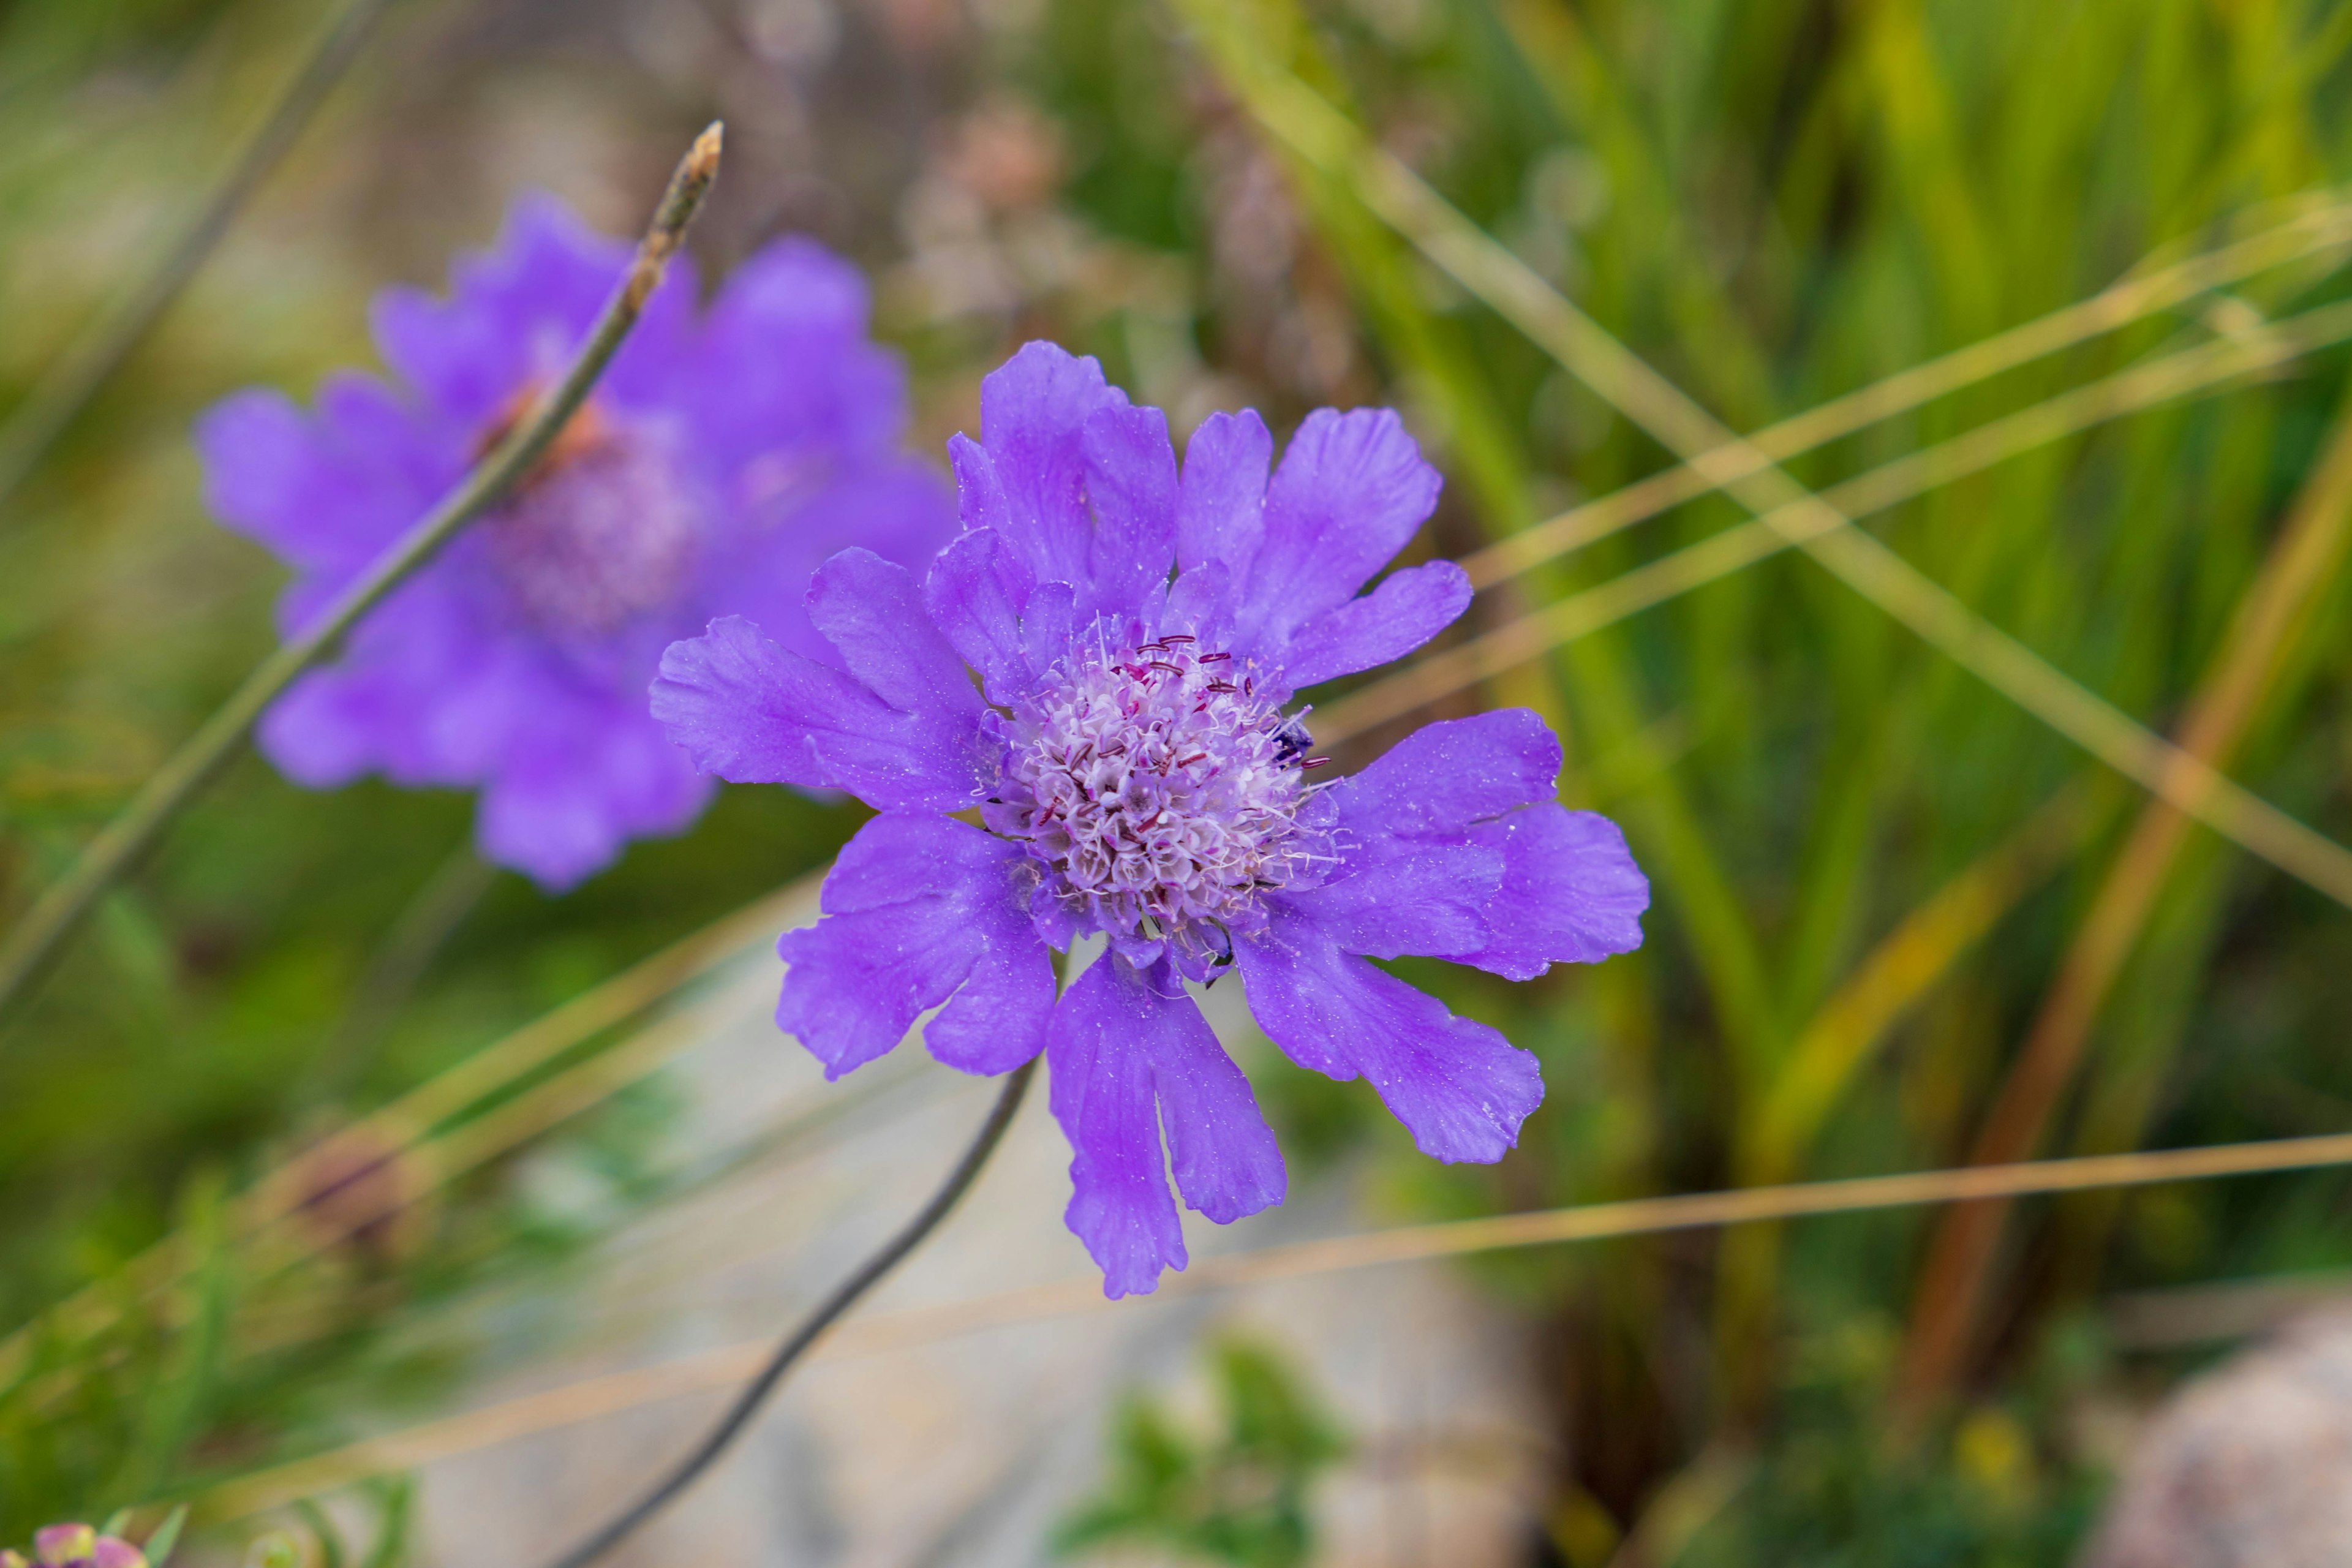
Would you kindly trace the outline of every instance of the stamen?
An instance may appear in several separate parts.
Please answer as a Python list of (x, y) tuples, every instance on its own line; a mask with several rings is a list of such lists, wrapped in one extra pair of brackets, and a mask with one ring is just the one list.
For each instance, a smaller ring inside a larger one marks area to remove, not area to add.
[(1184, 975), (1203, 980), (1232, 958), (1232, 931), (1264, 921), (1257, 901), (1265, 891), (1312, 884), (1330, 859), (1326, 829), (1303, 826), (1299, 813), (1318, 792), (1305, 782), (1306, 731), (1255, 692), (1254, 674), (1234, 670), (1230, 650), (1194, 653), (1197, 637), (1178, 632), (1124, 647), (1112, 644), (1100, 622), (1074, 665), (1003, 721), (1009, 749), (1004, 774), (986, 819), (992, 830), (1030, 842), (1052, 891), (1089, 928), (1165, 945)]

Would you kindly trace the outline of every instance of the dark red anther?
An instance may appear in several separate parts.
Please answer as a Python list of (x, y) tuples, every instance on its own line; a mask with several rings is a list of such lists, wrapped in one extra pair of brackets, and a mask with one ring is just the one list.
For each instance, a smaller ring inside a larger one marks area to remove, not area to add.
[(1151, 669), (1163, 670), (1181, 676), (1184, 673), (1181, 667), (1164, 660), (1152, 660), (1148, 668)]
[(1209, 753), (1200, 752), (1181, 760), (1176, 765), (1181, 766), (1189, 766), (1194, 763), (1207, 759)]
[(1217, 679), (1207, 684), (1204, 689), (1218, 693), (1231, 693), (1239, 689), (1232, 682)]
[(1303, 760), (1300, 765), (1302, 771), (1307, 771), (1321, 767), (1328, 764), (1331, 759), (1326, 757), (1310, 757)]
[(1199, 656), (1198, 662), (1204, 663), (1229, 661), (1234, 656), (1228, 651), (1207, 653)]
[(1164, 634), (1161, 639), (1161, 645), (1190, 645), (1197, 640), (1193, 636), (1182, 634)]

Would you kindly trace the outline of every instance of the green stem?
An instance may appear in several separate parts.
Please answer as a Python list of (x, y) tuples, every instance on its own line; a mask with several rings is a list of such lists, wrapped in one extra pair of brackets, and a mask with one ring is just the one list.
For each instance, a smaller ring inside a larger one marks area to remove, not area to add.
[(381, 557), (305, 630), (266, 658), (221, 708), (152, 777), (130, 805), (87, 847), (74, 867), (39, 900), (0, 945), (0, 1013), (26, 990), (108, 888), (130, 869), (203, 785), (228, 762), (263, 712), (301, 673), (331, 654), (352, 627), (462, 529), (495, 506), (534, 466), (581, 405), (642, 312), (717, 175), (722, 129), (715, 123), (702, 133), (678, 166), (646, 238), (572, 364), (544, 402), (482, 461), (460, 486)]

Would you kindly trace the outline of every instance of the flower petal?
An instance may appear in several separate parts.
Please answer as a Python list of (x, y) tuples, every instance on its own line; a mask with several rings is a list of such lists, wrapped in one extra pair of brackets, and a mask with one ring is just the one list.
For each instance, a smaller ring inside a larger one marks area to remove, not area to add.
[(1273, 447), (1272, 437), (1256, 410), (1244, 409), (1237, 414), (1212, 413), (1187, 442), (1178, 500), (1177, 561), (1183, 572), (1220, 562), (1237, 575), (1247, 569), (1260, 546), (1265, 529), (1264, 506)]
[(1265, 511), (1265, 538), (1244, 579), (1240, 629), (1259, 647), (1278, 647), (1302, 625), (1345, 602), (1400, 551), (1433, 510), (1442, 482), (1392, 410), (1360, 409), (1343, 414), (1324, 408), (1309, 415), (1289, 444), (1267, 489)]
[(1277, 899), (1265, 931), (1234, 943), (1251, 1011), (1269, 1037), (1297, 1063), (1342, 1081), (1360, 1075), (1370, 1082), (1423, 1153), (1443, 1161), (1493, 1163), (1515, 1143), (1520, 1123), (1542, 1100), (1542, 1082), (1538, 1060), (1487, 1026), (1452, 1016), (1440, 1002), (1341, 949), (1313, 920)]
[(591, 324), (628, 262), (627, 245), (593, 232), (551, 197), (536, 195), (517, 202), (491, 250), (465, 257), (452, 268), (450, 292), (445, 299), (415, 289), (394, 289), (377, 296), (372, 313), (378, 351), (401, 377), (444, 412), (470, 426), (485, 422), (531, 379), (555, 374)]
[(1519, 981), (1536, 978), (1553, 963), (1591, 963), (1638, 948), (1643, 939), (1639, 918), (1649, 905), (1649, 883), (1633, 861), (1619, 826), (1598, 813), (1571, 811), (1548, 801), (1475, 829), (1481, 841), (1500, 847), (1507, 862), (1502, 886), (1486, 912), (1490, 941), (1478, 952), (1457, 955), (1457, 960)]
[(1454, 563), (1440, 561), (1402, 570), (1388, 576), (1370, 594), (1344, 602), (1298, 628), (1283, 656), (1283, 678), (1294, 689), (1374, 668), (1412, 653), (1453, 623), (1467, 608), (1473, 593), (1466, 574)]
[(814, 574), (807, 601), (812, 623), (839, 650), (849, 673), (892, 707), (940, 731), (940, 740), (950, 745), (974, 728), (984, 705), (961, 658), (926, 615), (918, 582), (907, 567), (862, 548), (851, 548), (835, 554)]
[(1089, 417), (1100, 407), (1125, 405), (1125, 394), (1108, 384), (1097, 360), (1076, 357), (1050, 342), (1032, 342), (983, 380), (982, 391), (982, 439), (1003, 497), (1005, 514), (994, 522), (1009, 547), (1029, 568), (1033, 580), (1087, 584), (1090, 575), (1092, 526), (1086, 496), (1087, 462), (1080, 437)]
[(735, 268), (712, 302), (697, 336), (701, 348), (694, 440), (722, 463), (739, 467), (767, 452), (819, 450), (855, 459), (887, 458), (898, 444), (906, 419), (905, 374), (896, 355), (867, 340), (868, 290), (859, 268), (810, 239), (792, 235), (770, 242)]
[(256, 389), (234, 395), (210, 409), (195, 426), (194, 441), (205, 467), (205, 505), (216, 517), (305, 572), (319, 574), (329, 589), (341, 586), (428, 510), (464, 472), (463, 452), (436, 440), (419, 416), (378, 381), (347, 373), (335, 374), (321, 388), (317, 415), (309, 416), (278, 392)]
[(850, 676), (781, 649), (741, 617), (720, 617), (704, 637), (671, 644), (651, 689), (651, 712), (700, 770), (737, 782), (782, 783), (846, 789), (880, 809), (955, 810), (972, 802), (980, 789), (977, 751), (941, 734), (940, 726), (896, 710)]
[(673, 835), (693, 824), (714, 789), (643, 711), (614, 700), (575, 696), (569, 704), (537, 706), (504, 736), (503, 753), (480, 796), (477, 838), (485, 859), (525, 872), (550, 891), (562, 891), (611, 863), (632, 838)]
[(948, 1066), (984, 1075), (1007, 1071), (1043, 1049), (1055, 992), (1050, 955), (1028, 927), (1024, 850), (950, 818), (888, 812), (868, 822), (843, 850), (824, 885), (818, 924), (782, 935), (778, 951), (788, 964), (776, 1020), (823, 1062), (833, 1079), (893, 1049), (925, 1009), (947, 1004), (926, 1032), (931, 1053)]
[(1461, 834), (1475, 823), (1538, 801), (1551, 799), (1563, 757), (1559, 742), (1538, 715), (1526, 709), (1510, 709), (1431, 723), (1404, 739), (1369, 766), (1331, 786), (1341, 826), (1349, 834), (1425, 837)]
[(990, 700), (1006, 704), (1027, 689), (1031, 669), (1023, 647), (1021, 606), (1029, 595), (1026, 574), (1015, 563), (993, 529), (983, 528), (964, 532), (934, 559), (924, 584), (924, 610), (966, 663), (981, 673)]
[(1132, 616), (1142, 610), (1152, 592), (1166, 583), (1175, 546), (1178, 471), (1164, 415), (1160, 409), (1118, 404), (1097, 408), (1084, 425), (1080, 445), (1086, 459), (1086, 493), (1095, 522), (1089, 549), (1089, 594), (1082, 611)]
[(1227, 1224), (1284, 1202), (1287, 1175), (1277, 1143), (1256, 1104), (1249, 1083), (1190, 997), (1164, 998), (1153, 994), (1159, 1024), (1150, 1037), (1155, 1085), (1175, 1184), (1186, 1205), (1219, 1224)]
[(1189, 999), (1177, 1003), (1154, 995), (1125, 962), (1106, 953), (1070, 986), (1054, 1010), (1047, 1045), (1051, 1108), (1071, 1147), (1074, 1192), (1065, 1220), (1103, 1271), (1105, 1296), (1114, 1299), (1154, 1289), (1162, 1269), (1184, 1268), (1187, 1257), (1176, 1205), (1170, 1194), (1155, 1106), (1152, 1045), (1171, 1030), (1166, 1016), (1177, 1005), (1199, 1017)]

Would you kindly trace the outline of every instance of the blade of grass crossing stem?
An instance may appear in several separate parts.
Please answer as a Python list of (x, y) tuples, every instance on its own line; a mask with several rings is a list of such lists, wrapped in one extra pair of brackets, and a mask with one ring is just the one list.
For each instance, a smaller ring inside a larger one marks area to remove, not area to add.
[[(2146, 805), (2074, 939), (1970, 1152), (1972, 1163), (1993, 1164), (2021, 1159), (2040, 1144), (2087, 1047), (2090, 1032), (2183, 852), (2191, 822), (2171, 804), (2159, 799)], [(2352, 403), (2346, 404), (2261, 573), (2245, 592), (2224, 641), (2181, 722), (2181, 747), (2208, 763), (2226, 766), (2269, 698), (2325, 590), (2336, 581), (2352, 541)], [(1958, 1208), (1941, 1221), (1923, 1272), (1904, 1360), (1902, 1395), (1915, 1411), (1938, 1395), (1960, 1371), (1979, 1318), (2008, 1206), (1990, 1204)]]
[[(2324, 307), (2235, 338), (2183, 351), (2063, 394), (1832, 486), (1821, 497), (1850, 519), (1881, 510), (2095, 425), (2174, 399), (2213, 390), (2352, 337), (2352, 303)], [(1439, 700), (1511, 664), (1528, 659), (1793, 547), (1782, 521), (1756, 518), (1416, 661), (1318, 710), (1318, 737), (1334, 743)]]
[(493, 450), (457, 489), (390, 548), (304, 629), (261, 663), (230, 699), (182, 746), (0, 942), (0, 1014), (19, 999), (106, 889), (135, 864), (197, 792), (232, 758), (263, 712), (302, 672), (331, 653), (346, 632), (468, 523), (488, 511), (531, 468), (581, 406), (662, 279), (718, 174), (721, 132), (716, 123), (701, 135), (680, 163), (634, 259), (565, 374), (533, 412)]
[(1981, 617), (1726, 428), (1455, 211), (1392, 155), (1362, 146), (1353, 126), (1296, 79), (1255, 62), (1244, 68), (1243, 95), (1263, 125), (1307, 158), (1356, 174), (1370, 205), (1444, 272), (1510, 320), (1580, 379), (1851, 587), (1940, 651), (2098, 759), (2250, 851), (2347, 907), (2352, 907), (2352, 851), (2325, 837), (2136, 722)]

